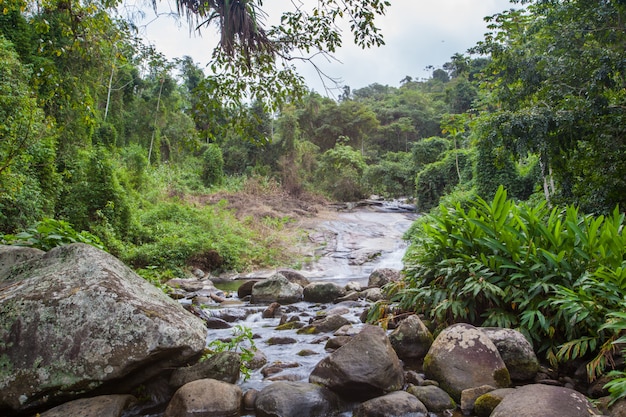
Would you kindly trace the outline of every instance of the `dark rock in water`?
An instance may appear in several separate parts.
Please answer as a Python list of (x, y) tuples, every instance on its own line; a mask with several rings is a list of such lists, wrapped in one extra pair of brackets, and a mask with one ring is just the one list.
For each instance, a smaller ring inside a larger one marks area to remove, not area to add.
[(341, 297), (343, 297), (346, 293), (345, 289), (337, 284), (330, 282), (314, 282), (303, 288), (304, 301), (314, 303), (330, 303)]
[(296, 344), (297, 342), (298, 341), (294, 338), (288, 337), (272, 337), (267, 340), (267, 344), (270, 345), (279, 345)]
[(510, 384), (510, 379), (508, 371), (497, 349), (483, 331), (468, 324), (456, 324), (443, 330), (434, 341), (424, 360), (424, 372), (427, 378), (438, 381), (441, 387), (457, 402), (461, 400), (461, 392), (466, 389), (486, 385), (490, 385), (496, 388), (507, 388)]
[(300, 367), (300, 364), (293, 362), (286, 363), (284, 362), (274, 362), (264, 367), (261, 371), (262, 375), (267, 378), (268, 377), (276, 374), (288, 369), (296, 368)]
[(422, 402), (414, 396), (404, 391), (397, 391), (386, 395), (369, 400), (357, 406), (353, 412), (353, 417), (386, 417), (390, 416), (397, 417), (427, 417), (429, 411)]
[(233, 327), (229, 323), (222, 319), (214, 317), (207, 317), (205, 320), (207, 328), (212, 329), (227, 329)]
[(401, 389), (405, 380), (401, 364), (386, 335), (385, 331), (379, 327), (366, 325), (358, 335), (351, 338), (349, 342), (318, 363), (310, 375), (309, 382), (322, 385), (343, 396), (352, 399), (370, 399), (388, 392)]
[(416, 315), (412, 315), (401, 321), (398, 326), (389, 336), (390, 341), (396, 352), (401, 359), (406, 359), (423, 358), (428, 352), (434, 340), (431, 333)]
[(2, 277), (3, 283), (0, 293), (0, 353), (3, 365), (0, 369), (0, 410), (26, 411), (53, 405), (98, 389), (102, 393), (119, 392), (148, 380), (162, 371), (185, 363), (200, 354), (205, 347), (206, 329), (204, 323), (184, 310), (181, 305), (150, 284), (108, 253), (85, 244), (72, 244), (53, 249), (41, 257), (13, 266), (9, 274)]
[(277, 314), (281, 306), (278, 302), (272, 302), (262, 313), (262, 317), (265, 318), (275, 318), (276, 314)]
[(241, 299), (252, 295), (252, 290), (253, 286), (260, 280), (248, 280), (239, 286), (238, 291), (237, 289), (238, 298)]
[(413, 395), (423, 403), (430, 412), (442, 412), (456, 408), (456, 404), (454, 401), (445, 391), (438, 387), (434, 386), (412, 386), (407, 389), (407, 392)]
[(490, 417), (508, 417), (512, 416), (521, 417), (538, 417), (551, 416), (574, 417), (588, 417), (597, 416), (601, 414), (591, 402), (582, 394), (574, 390), (562, 387), (557, 387), (540, 384), (531, 384), (519, 388), (505, 396), (491, 414)]
[(38, 415), (41, 417), (120, 417), (126, 408), (138, 400), (132, 395), (104, 395), (95, 397), (75, 400), (65, 403)]
[(240, 355), (234, 352), (221, 352), (213, 355), (207, 359), (192, 366), (179, 368), (174, 371), (170, 378), (170, 385), (176, 389), (190, 382), (201, 379), (211, 379), (223, 381), (233, 384), (237, 382), (240, 375), (241, 359)]
[(245, 392), (243, 396), (242, 403), (244, 410), (249, 411), (251, 411), (255, 409), (255, 404), (259, 391), (255, 389), (249, 389), (249, 390)]
[(340, 406), (340, 402), (336, 395), (327, 389), (314, 384), (303, 382), (291, 382), (280, 381), (271, 384), (259, 392), (256, 399), (256, 417), (328, 417), (337, 415)]
[(342, 327), (342, 326), (350, 324), (349, 320), (342, 316), (338, 315), (331, 315), (314, 321), (310, 324), (299, 329), (298, 332), (300, 334), (313, 334), (329, 332), (334, 331)]
[(234, 417), (239, 415), (242, 398), (242, 392), (239, 387), (225, 382), (209, 379), (202, 379), (186, 384), (176, 391), (165, 412), (164, 417), (191, 417), (195, 416), (212, 417)]

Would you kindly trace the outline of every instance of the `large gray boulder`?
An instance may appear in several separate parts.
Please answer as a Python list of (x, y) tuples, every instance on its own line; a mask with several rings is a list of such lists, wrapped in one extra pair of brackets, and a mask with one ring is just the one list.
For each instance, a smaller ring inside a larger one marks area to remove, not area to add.
[(0, 280), (0, 410), (25, 411), (48, 405), (52, 406), (63, 400), (98, 389), (104, 393), (123, 387), (122, 382), (132, 386), (143, 382), (164, 370), (184, 364), (201, 353), (205, 345), (206, 329), (203, 322), (186, 311), (175, 301), (137, 275), (116, 258), (94, 247), (82, 244), (73, 244), (55, 248), (42, 256), (14, 266)]
[(318, 363), (310, 375), (309, 382), (322, 385), (343, 396), (352, 399), (370, 399), (392, 391), (400, 390), (405, 382), (401, 363), (392, 347), (384, 330), (377, 326), (366, 325), (358, 335), (354, 336), (344, 345)]
[(427, 417), (429, 411), (422, 402), (414, 396), (404, 391), (397, 391), (386, 395), (375, 398), (362, 403), (356, 407), (353, 413), (353, 417)]
[(339, 399), (334, 393), (327, 389), (317, 385), (304, 382), (295, 382), (279, 381), (265, 387), (257, 394), (255, 402), (256, 415), (259, 417), (323, 417), (336, 415), (339, 409)]
[(465, 389), (488, 385), (498, 388), (504, 388), (510, 386), (510, 377), (507, 369), (496, 347), (482, 330), (468, 324), (456, 324), (443, 330), (434, 341), (424, 360), (424, 372), (427, 378), (436, 380), (445, 391), (447, 391), (458, 404), (461, 398), (461, 392)]
[(291, 282), (280, 273), (276, 273), (269, 278), (265, 280), (257, 282), (252, 288), (252, 297), (251, 302), (255, 304), (270, 304), (274, 302), (277, 302), (281, 304), (291, 304), (301, 301), (303, 294), (303, 288), (301, 285)]
[(5, 277), (9, 275), (13, 267), (29, 260), (40, 258), (45, 255), (45, 252), (39, 249), (27, 247), (3, 245), (0, 245), (0, 282)]
[(521, 417), (542, 417), (546, 416), (557, 417), (588, 417), (601, 415), (594, 405), (582, 394), (574, 390), (562, 387), (539, 384), (531, 384), (516, 389), (512, 392), (506, 395), (492, 412), (490, 417), (508, 417), (512, 416)]
[(305, 301), (313, 303), (330, 303), (343, 296), (346, 294), (345, 288), (334, 283), (330, 282), (314, 282), (304, 287), (303, 293)]
[(540, 369), (539, 362), (531, 344), (524, 336), (521, 332), (513, 329), (503, 328), (488, 327), (481, 329), (489, 338), (494, 344), (498, 350), (508, 370), (512, 380), (521, 381), (525, 381), (532, 380)]
[(423, 358), (428, 352), (433, 342), (433, 336), (417, 315), (411, 315), (400, 322), (398, 326), (389, 336), (390, 341), (395, 351), (401, 359), (410, 359)]
[(238, 386), (221, 381), (210, 379), (200, 379), (184, 385), (176, 391), (169, 404), (163, 417), (235, 417), (240, 415), (240, 411), (243, 395), (241, 390)]

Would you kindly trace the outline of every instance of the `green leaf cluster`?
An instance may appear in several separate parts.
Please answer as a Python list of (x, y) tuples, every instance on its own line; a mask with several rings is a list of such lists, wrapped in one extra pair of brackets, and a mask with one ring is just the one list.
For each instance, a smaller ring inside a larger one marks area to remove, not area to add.
[[(454, 322), (467, 321), (480, 325), (519, 328), (553, 362), (596, 353), (609, 336), (601, 328), (611, 313), (626, 308), (626, 236), (623, 232), (624, 216), (618, 209), (608, 216), (583, 215), (573, 206), (550, 209), (544, 202), (536, 205), (517, 203), (508, 198), (504, 188), (500, 186), (491, 202), (478, 198), (463, 205), (457, 204), (453, 207), (440, 206), (438, 213), (424, 216), (413, 229), (410, 236), (411, 243), (405, 258), (406, 279), (395, 290), (394, 299), (402, 308), (422, 312), (443, 326)], [(581, 343), (570, 349), (564, 343), (578, 339)]]
[(241, 357), (241, 362), (240, 371), (244, 377), (244, 380), (250, 379), (251, 371), (248, 367), (248, 363), (254, 358), (255, 353), (257, 350), (254, 340), (254, 336), (251, 329), (242, 325), (237, 325), (233, 327), (233, 336), (225, 340), (214, 340), (210, 342), (206, 353), (201, 357), (200, 361), (206, 360), (214, 354), (227, 351), (239, 353)]
[(0, 237), (1, 244), (24, 246), (32, 247), (46, 251), (58, 246), (73, 243), (84, 243), (104, 250), (104, 246), (98, 237), (87, 231), (77, 232), (70, 223), (61, 220), (57, 220), (49, 218), (44, 218), (33, 226), (23, 231), (16, 234), (6, 234)]

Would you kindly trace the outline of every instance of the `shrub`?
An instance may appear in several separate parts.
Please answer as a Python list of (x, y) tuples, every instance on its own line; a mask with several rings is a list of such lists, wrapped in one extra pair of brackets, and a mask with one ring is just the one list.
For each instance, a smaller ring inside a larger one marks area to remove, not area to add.
[(624, 294), (626, 290), (626, 236), (623, 232), (624, 216), (616, 209), (612, 215), (595, 217), (582, 215), (575, 207), (549, 209), (545, 203), (534, 206), (518, 204), (508, 199), (505, 189), (501, 186), (490, 203), (478, 198), (465, 209), (459, 203), (452, 208), (441, 206), (438, 214), (423, 216), (412, 230), (410, 246), (405, 257), (406, 278), (391, 291), (401, 308), (422, 312), (442, 325), (460, 321), (469, 321), (478, 325), (519, 328), (530, 340), (534, 340), (552, 363), (598, 352), (599, 347), (610, 337), (601, 328), (610, 313), (625, 309)]
[(211, 143), (206, 146), (202, 156), (202, 180), (205, 186), (208, 187), (221, 184), (224, 175), (223, 171), (224, 163), (220, 147), (216, 144)]
[(86, 231), (77, 232), (70, 223), (61, 220), (57, 220), (49, 218), (45, 218), (31, 227), (21, 232), (14, 235), (8, 234), (4, 235), (0, 241), (4, 244), (34, 247), (46, 251), (58, 246), (73, 243), (85, 243), (101, 249), (105, 248), (98, 237)]
[(337, 143), (334, 148), (328, 150), (321, 155), (318, 167), (316, 173), (317, 180), (322, 189), (338, 201), (352, 201), (357, 200), (363, 197), (364, 193), (361, 183), (361, 178), (366, 165), (361, 153), (355, 150), (350, 146)]

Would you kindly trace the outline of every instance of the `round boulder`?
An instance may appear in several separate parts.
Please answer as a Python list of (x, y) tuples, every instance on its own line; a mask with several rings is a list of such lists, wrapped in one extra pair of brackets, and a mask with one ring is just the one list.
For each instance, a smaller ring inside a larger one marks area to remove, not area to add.
[(357, 406), (353, 412), (353, 417), (412, 417), (427, 416), (428, 410), (423, 403), (414, 396), (404, 391), (397, 391), (392, 393), (366, 401)]
[(438, 413), (447, 410), (456, 409), (456, 404), (454, 401), (445, 391), (438, 387), (433, 385), (427, 385), (423, 386), (412, 386), (407, 389), (407, 392), (413, 395), (421, 401), (426, 406), (429, 411)]
[(351, 337), (349, 341), (317, 364), (310, 376), (309, 382), (322, 385), (343, 396), (353, 399), (366, 400), (382, 395), (386, 392), (395, 391), (402, 388), (404, 381), (404, 377), (401, 363), (391, 345), (385, 331), (381, 328), (367, 324), (358, 335)]
[(138, 385), (166, 369), (181, 365), (198, 356), (204, 348), (207, 331), (203, 322), (188, 312), (177, 302), (139, 276), (110, 254), (85, 244), (70, 244), (52, 249), (43, 256), (15, 266), (0, 290), (0, 356), (0, 411), (4, 408), (24, 412), (32, 408), (57, 404), (75, 396), (86, 394), (97, 389), (104, 394)]
[(510, 377), (507, 369), (496, 347), (483, 331), (473, 326), (461, 323), (446, 328), (436, 338), (424, 360), (424, 370), (426, 377), (437, 381), (444, 390), (450, 394), (455, 401), (459, 402), (461, 398), (461, 392), (466, 389), (486, 385), (490, 385), (496, 388), (504, 388), (510, 386)]
[(190, 382), (201, 379), (211, 379), (218, 380), (234, 384), (238, 381), (240, 375), (241, 361), (241, 357), (238, 353), (226, 351), (217, 353), (207, 359), (192, 366), (179, 368), (173, 371), (169, 381), (170, 386), (176, 389)]
[(186, 384), (177, 390), (170, 402), (164, 414), (164, 417), (234, 417), (239, 415), (240, 409), (242, 402), (242, 391), (238, 386), (221, 381), (209, 379), (201, 379)]
[(304, 288), (303, 295), (304, 293), (304, 300), (311, 303), (330, 303), (334, 301), (338, 298), (343, 297), (346, 293), (344, 288), (332, 282), (313, 282)]
[(389, 336), (390, 341), (395, 351), (401, 359), (408, 359), (423, 358), (428, 352), (433, 342), (433, 336), (426, 326), (422, 322), (417, 315), (412, 315), (401, 321), (398, 326)]
[(271, 384), (264, 388), (257, 394), (255, 404), (256, 413), (257, 417), (307, 417), (328, 416), (335, 415), (339, 407), (339, 399), (334, 393), (323, 387), (305, 382), (295, 382), (279, 381)]
[(0, 245), (0, 281), (11, 278), (9, 276), (13, 267), (29, 260), (40, 258), (45, 255), (44, 251), (35, 248), (16, 246)]
[(522, 333), (513, 329), (488, 327), (490, 328), (481, 328), (497, 348), (509, 372), (511, 379), (517, 381), (525, 381), (532, 380), (540, 369), (539, 362), (531, 344)]
[(299, 284), (292, 283), (285, 277), (281, 274), (277, 273), (267, 279), (256, 283), (252, 288), (252, 297), (251, 302), (255, 304), (270, 304), (274, 302), (277, 302), (281, 304), (290, 304), (298, 302), (302, 299), (303, 289)]
[(398, 281), (400, 278), (400, 271), (390, 268), (380, 268), (374, 270), (370, 275), (368, 279), (368, 287), (377, 287), (381, 288), (385, 285), (392, 282)]
[(542, 417), (546, 416), (561, 417), (589, 417), (602, 415), (594, 405), (582, 394), (572, 389), (561, 387), (539, 384), (531, 384), (516, 389), (512, 392), (506, 395), (492, 412), (490, 417), (508, 417), (512, 416), (521, 417)]

